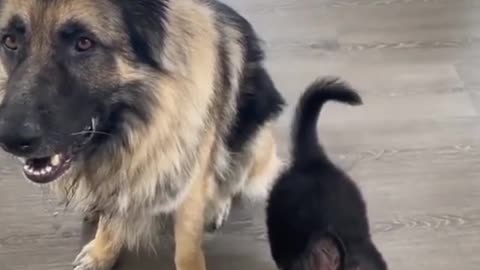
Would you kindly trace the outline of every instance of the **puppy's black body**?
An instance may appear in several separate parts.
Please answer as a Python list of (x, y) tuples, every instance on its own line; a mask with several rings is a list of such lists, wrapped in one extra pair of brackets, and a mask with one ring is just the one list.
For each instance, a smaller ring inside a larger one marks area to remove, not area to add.
[(356, 105), (361, 104), (361, 97), (346, 85), (333, 79), (329, 79), (316, 82), (310, 86), (301, 98), (298, 105), (292, 133), (293, 146), (291, 167), (281, 175), (271, 193), (267, 210), (267, 223), (272, 255), (279, 268), (287, 270), (331, 270), (335, 269), (380, 270), (388, 269), (386, 264), (371, 240), (365, 203), (359, 190), (350, 177), (330, 161), (318, 141), (316, 127), (321, 107), (328, 101), (334, 101)]

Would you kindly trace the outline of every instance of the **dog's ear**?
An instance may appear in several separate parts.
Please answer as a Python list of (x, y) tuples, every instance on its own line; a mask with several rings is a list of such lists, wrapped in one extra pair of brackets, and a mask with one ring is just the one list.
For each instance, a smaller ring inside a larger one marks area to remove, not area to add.
[(342, 241), (336, 235), (330, 234), (325, 234), (317, 238), (310, 245), (307, 261), (308, 266), (306, 270), (343, 270), (345, 263), (345, 248)]
[(155, 68), (160, 68), (161, 63), (160, 55), (161, 49), (163, 45), (166, 28), (167, 12), (168, 8), (167, 6), (168, 0), (115, 0), (114, 3), (118, 5), (123, 17), (124, 23), (130, 40), (131, 46), (139, 61)]

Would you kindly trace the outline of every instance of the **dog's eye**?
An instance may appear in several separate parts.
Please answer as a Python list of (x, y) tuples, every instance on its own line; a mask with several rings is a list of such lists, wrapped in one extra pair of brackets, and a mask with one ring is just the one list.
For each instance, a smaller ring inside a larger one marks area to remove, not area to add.
[(94, 41), (88, 38), (82, 37), (77, 40), (75, 47), (76, 50), (80, 52), (84, 52), (89, 50), (93, 48), (95, 45)]
[(10, 50), (12, 50), (14, 51), (18, 49), (18, 43), (16, 38), (12, 35), (5, 35), (3, 38), (2, 42), (4, 47)]

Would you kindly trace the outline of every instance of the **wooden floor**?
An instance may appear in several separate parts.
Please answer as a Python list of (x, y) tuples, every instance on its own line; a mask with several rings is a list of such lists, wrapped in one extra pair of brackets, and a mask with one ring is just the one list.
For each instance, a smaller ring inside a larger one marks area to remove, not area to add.
[[(269, 58), (268, 66), (276, 82), (291, 104), (295, 102), (303, 88), (316, 77), (322, 75), (340, 75), (359, 89), (365, 101), (364, 106), (352, 108), (330, 104), (321, 118), (321, 138), (332, 157), (356, 178), (367, 199), (375, 240), (393, 270), (418, 269), (427, 270), (450, 269), (479, 270), (480, 261), (480, 94), (480, 1), (472, 0), (227, 0), (231, 4), (249, 18), (266, 41)], [(19, 176), (19, 164), (2, 155), (0, 162), (0, 270), (46, 270), (71, 269), (70, 263), (80, 249), (81, 227), (78, 218), (57, 208), (46, 192), (29, 184)], [(207, 242), (209, 269), (273, 270), (266, 241), (261, 207), (245, 206), (235, 212), (231, 221), (218, 236)], [(139, 270), (172, 269), (170, 246), (166, 245), (157, 256), (127, 254), (118, 268)], [(277, 126), (284, 156), (287, 147), (286, 138), (292, 110), (290, 106)]]

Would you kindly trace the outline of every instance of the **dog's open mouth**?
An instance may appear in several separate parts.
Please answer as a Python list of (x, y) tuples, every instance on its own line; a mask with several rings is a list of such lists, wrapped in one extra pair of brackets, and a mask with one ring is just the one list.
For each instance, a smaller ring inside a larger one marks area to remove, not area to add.
[(49, 183), (59, 178), (68, 172), (72, 164), (72, 162), (76, 154), (78, 154), (93, 137), (96, 131), (98, 121), (96, 118), (92, 118), (91, 123), (87, 125), (83, 131), (71, 134), (78, 137), (77, 143), (71, 146), (68, 151), (57, 153), (50, 156), (37, 158), (30, 158), (26, 159), (20, 158), (23, 164), (23, 172), (26, 177), (33, 182), (41, 184)]
[(67, 172), (71, 165), (72, 156), (67, 154), (56, 154), (49, 157), (27, 159), (24, 161), (23, 172), (26, 177), (33, 182), (42, 184), (51, 182), (55, 180), (60, 177)]

